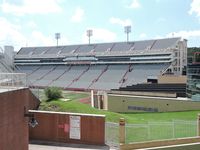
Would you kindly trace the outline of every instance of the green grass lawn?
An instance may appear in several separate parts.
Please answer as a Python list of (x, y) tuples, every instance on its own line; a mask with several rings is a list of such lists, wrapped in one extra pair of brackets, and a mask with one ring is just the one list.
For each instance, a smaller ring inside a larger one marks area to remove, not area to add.
[(79, 92), (63, 91), (63, 98), (69, 99), (69, 101), (54, 100), (50, 102), (46, 102), (46, 98), (44, 94), (43, 90), (40, 90), (40, 94), (41, 102), (40, 109), (42, 110), (59, 111), (81, 113), (98, 114), (102, 114), (106, 115), (106, 120), (112, 122), (118, 122), (120, 117), (121, 118), (125, 118), (126, 122), (129, 123), (140, 123), (155, 122), (159, 122), (163, 121), (163, 122), (175, 120), (196, 120), (197, 116), (200, 111), (195, 111), (175, 112), (155, 113), (117, 113), (101, 110), (99, 110), (95, 108), (90, 107), (89, 105), (85, 104), (79, 102), (79, 99), (84, 98), (86, 98), (90, 96), (90, 94), (85, 92)]
[[(88, 97), (91, 95), (88, 93), (84, 92), (80, 92), (66, 91), (62, 91), (62, 96), (65, 98), (72, 100), (77, 100), (83, 98)], [(47, 99), (44, 93), (44, 91), (45, 90), (41, 89), (39, 91), (39, 97), (41, 101), (45, 101)]]
[(93, 108), (86, 104), (83, 104), (79, 102), (76, 100), (70, 100), (65, 102), (60, 100), (54, 100), (50, 102), (42, 101), (42, 102), (39, 109), (44, 110), (57, 111), (72, 112), (79, 113), (98, 114), (102, 114), (106, 115), (106, 120), (112, 122), (118, 122), (119, 120), (119, 118), (125, 118), (126, 122), (129, 123), (140, 123), (155, 122), (159, 122), (163, 121), (163, 122), (175, 120), (196, 120), (197, 118), (197, 116), (200, 111), (196, 111), (176, 112), (156, 113), (126, 113), (128, 114), (109, 112), (110, 111), (99, 110), (95, 108)]
[[(195, 121), (197, 118), (197, 116), (200, 111), (194, 111), (176, 112), (154, 113), (117, 113), (101, 110), (94, 108), (87, 104), (79, 103), (79, 99), (88, 97), (90, 95), (86, 93), (70, 92), (65, 92), (62, 97), (69, 99), (68, 101), (54, 100), (47, 103), (44, 98), (41, 102), (39, 110), (57, 111), (92, 114), (102, 114), (106, 116), (106, 122), (113, 122), (118, 123), (120, 118), (125, 118), (127, 124), (132, 124), (126, 127), (126, 133), (127, 142), (132, 142), (152, 140), (164, 139), (184, 137), (191, 136), (196, 136), (196, 123), (183, 125), (185, 124), (178, 123), (174, 125), (171, 121), (176, 120)], [(158, 123), (158, 125), (151, 125), (151, 122)], [(116, 131), (118, 134), (118, 130), (116, 127)], [(112, 134), (114, 133), (109, 133)]]

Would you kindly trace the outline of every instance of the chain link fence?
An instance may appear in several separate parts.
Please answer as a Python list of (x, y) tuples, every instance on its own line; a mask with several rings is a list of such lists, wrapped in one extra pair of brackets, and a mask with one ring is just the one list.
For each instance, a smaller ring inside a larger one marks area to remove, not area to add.
[(0, 86), (5, 87), (27, 87), (27, 78), (25, 73), (0, 73)]
[(119, 125), (118, 123), (106, 122), (105, 127), (105, 136), (106, 144), (110, 146), (112, 149), (119, 149)]
[(126, 143), (139, 142), (149, 141), (156, 140), (172, 139), (179, 138), (188, 137), (192, 137), (197, 136), (197, 121), (192, 121), (178, 120), (174, 120), (170, 122), (150, 122), (142, 124), (126, 124)]
[(6, 89), (9, 90), (14, 88), (25, 87), (30, 87), (30, 89), (34, 95), (38, 98), (39, 98), (39, 89), (32, 86), (32, 83), (28, 80), (27, 79), (27, 75), (24, 73), (0, 73), (0, 86), (2, 89)]
[[(174, 121), (164, 122), (151, 122), (140, 124), (126, 124), (125, 127), (125, 132), (126, 138), (125, 140), (127, 144), (130, 143), (143, 142), (147, 141), (162, 140), (172, 139), (189, 137), (193, 137), (198, 136), (198, 124), (197, 120), (172, 120)], [(115, 149), (119, 149), (119, 136), (120, 138), (119, 131), (119, 123), (106, 122), (105, 127), (105, 134), (106, 144), (110, 146), (111, 148)]]

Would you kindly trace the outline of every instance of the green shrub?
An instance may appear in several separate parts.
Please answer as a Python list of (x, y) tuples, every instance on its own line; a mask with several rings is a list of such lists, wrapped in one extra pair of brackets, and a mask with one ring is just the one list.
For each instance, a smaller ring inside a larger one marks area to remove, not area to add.
[(46, 96), (48, 100), (46, 101), (52, 101), (50, 100), (61, 98), (62, 96), (62, 90), (60, 88), (56, 87), (49, 87), (44, 90), (45, 92), (45, 96)]

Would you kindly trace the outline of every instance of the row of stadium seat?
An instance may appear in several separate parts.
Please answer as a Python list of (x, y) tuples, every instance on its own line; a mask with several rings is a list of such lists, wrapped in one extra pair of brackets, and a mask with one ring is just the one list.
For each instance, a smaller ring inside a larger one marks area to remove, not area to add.
[(52, 47), (35, 47), (21, 48), (17, 55), (18, 56), (23, 55), (21, 56), (27, 55), (31, 56), (38, 55), (48, 55), (46, 56), (53, 55), (65, 55), (75, 53), (75, 54), (84, 53), (91, 53), (95, 52), (99, 53), (112, 52), (118, 52), (122, 51), (123, 52), (127, 51), (142, 50), (157, 50), (170, 48), (175, 47), (175, 46), (180, 38), (168, 38), (166, 39), (152, 40), (138, 41), (130, 42), (106, 43), (97, 44), (83, 45), (76, 45)]
[(136, 64), (134, 65), (72, 65), (74, 66), (66, 65), (56, 65), (26, 66), (27, 65), (22, 66), (18, 66), (17, 72), (27, 73), (29, 79), (34, 86), (46, 87), (47, 86), (55, 86), (64, 88), (87, 89), (94, 89), (105, 90), (116, 89), (130, 85), (141, 83), (143, 83), (147, 81), (148, 76), (155, 76), (159, 75), (162, 70), (169, 66), (166, 64)]

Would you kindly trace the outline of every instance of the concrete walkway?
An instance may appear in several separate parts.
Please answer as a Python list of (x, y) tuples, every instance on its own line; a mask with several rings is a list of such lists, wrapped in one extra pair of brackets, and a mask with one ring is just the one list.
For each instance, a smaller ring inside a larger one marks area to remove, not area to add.
[(110, 149), (109, 146), (97, 146), (93, 145), (77, 144), (50, 144), (46, 145), (45, 143), (45, 145), (41, 144), (29, 144), (29, 150), (108, 150)]

